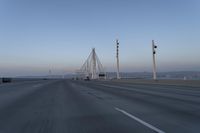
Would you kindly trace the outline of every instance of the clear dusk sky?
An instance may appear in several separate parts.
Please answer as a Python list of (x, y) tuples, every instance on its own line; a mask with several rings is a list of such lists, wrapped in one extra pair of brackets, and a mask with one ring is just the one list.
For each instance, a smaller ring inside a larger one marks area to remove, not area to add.
[(94, 46), (98, 55), (102, 63), (107, 71), (116, 71), (115, 62), (115, 39), (118, 38), (120, 42), (120, 69), (124, 72), (140, 72), (152, 70), (151, 40), (154, 39), (158, 46), (157, 53), (157, 63), (158, 71), (200, 71), (200, 0), (0, 0), (0, 76), (44, 75), (51, 69), (53, 74), (62, 74), (72, 72), (80, 68), (90, 53)]

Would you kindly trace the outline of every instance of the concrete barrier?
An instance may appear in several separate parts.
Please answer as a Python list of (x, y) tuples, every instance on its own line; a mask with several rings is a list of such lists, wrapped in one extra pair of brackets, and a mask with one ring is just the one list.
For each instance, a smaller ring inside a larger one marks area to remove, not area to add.
[(4, 78), (0, 78), (0, 84), (7, 83), (13, 83), (20, 82), (33, 81), (38, 81), (45, 80), (49, 80), (51, 79), (41, 78), (14, 78), (2, 77)]
[(172, 85), (185, 86), (200, 87), (200, 80), (163, 80), (165, 79), (161, 80), (154, 80), (138, 79), (122, 79), (118, 80), (112, 80), (112, 82), (126, 83), (139, 84), (155, 84), (160, 85), (158, 84), (165, 85)]

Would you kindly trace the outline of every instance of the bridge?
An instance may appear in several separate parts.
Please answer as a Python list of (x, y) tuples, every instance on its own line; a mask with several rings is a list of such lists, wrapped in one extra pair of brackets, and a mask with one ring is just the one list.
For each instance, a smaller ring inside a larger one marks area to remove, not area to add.
[(106, 73), (94, 48), (92, 50), (82, 67), (77, 72), (80, 78), (85, 79), (92, 79), (91, 81), (87, 82), (83, 80), (59, 79), (14, 79), (12, 80), (4, 78), (5, 84), (0, 84), (0, 133), (199, 133), (200, 129), (200, 82), (197, 80), (156, 80), (155, 46), (153, 41), (152, 50), (153, 48), (153, 60), (154, 64), (153, 79), (149, 80), (121, 79), (119, 73), (119, 56), (118, 50), (120, 42), (116, 41), (117, 45), (117, 78), (114, 80), (96, 80), (99, 79), (106, 79)]
[(95, 48), (93, 48), (89, 56), (86, 60), (82, 67), (77, 72), (78, 77), (84, 79), (106, 79), (106, 73), (104, 68), (101, 62), (100, 61), (100, 60), (96, 53)]

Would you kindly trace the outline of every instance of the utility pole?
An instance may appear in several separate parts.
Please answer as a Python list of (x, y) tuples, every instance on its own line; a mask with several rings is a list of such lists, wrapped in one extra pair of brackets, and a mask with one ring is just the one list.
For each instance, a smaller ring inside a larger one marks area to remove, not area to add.
[(153, 79), (156, 80), (157, 80), (156, 66), (156, 61), (155, 57), (156, 53), (156, 50), (155, 50), (157, 47), (154, 42), (154, 40), (152, 40), (152, 47), (153, 61)]
[(117, 79), (120, 79), (119, 68), (119, 42), (117, 38), (116, 43), (116, 51), (117, 65)]

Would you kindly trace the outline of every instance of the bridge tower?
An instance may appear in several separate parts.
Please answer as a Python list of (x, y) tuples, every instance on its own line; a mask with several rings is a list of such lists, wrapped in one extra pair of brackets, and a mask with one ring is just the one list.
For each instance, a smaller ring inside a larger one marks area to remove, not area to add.
[(102, 64), (101, 63), (96, 53), (95, 48), (93, 48), (92, 51), (87, 59), (80, 69), (79, 71), (78, 69), (78, 73), (80, 77), (86, 79), (84, 78), (95, 79), (106, 78), (106, 74)]

